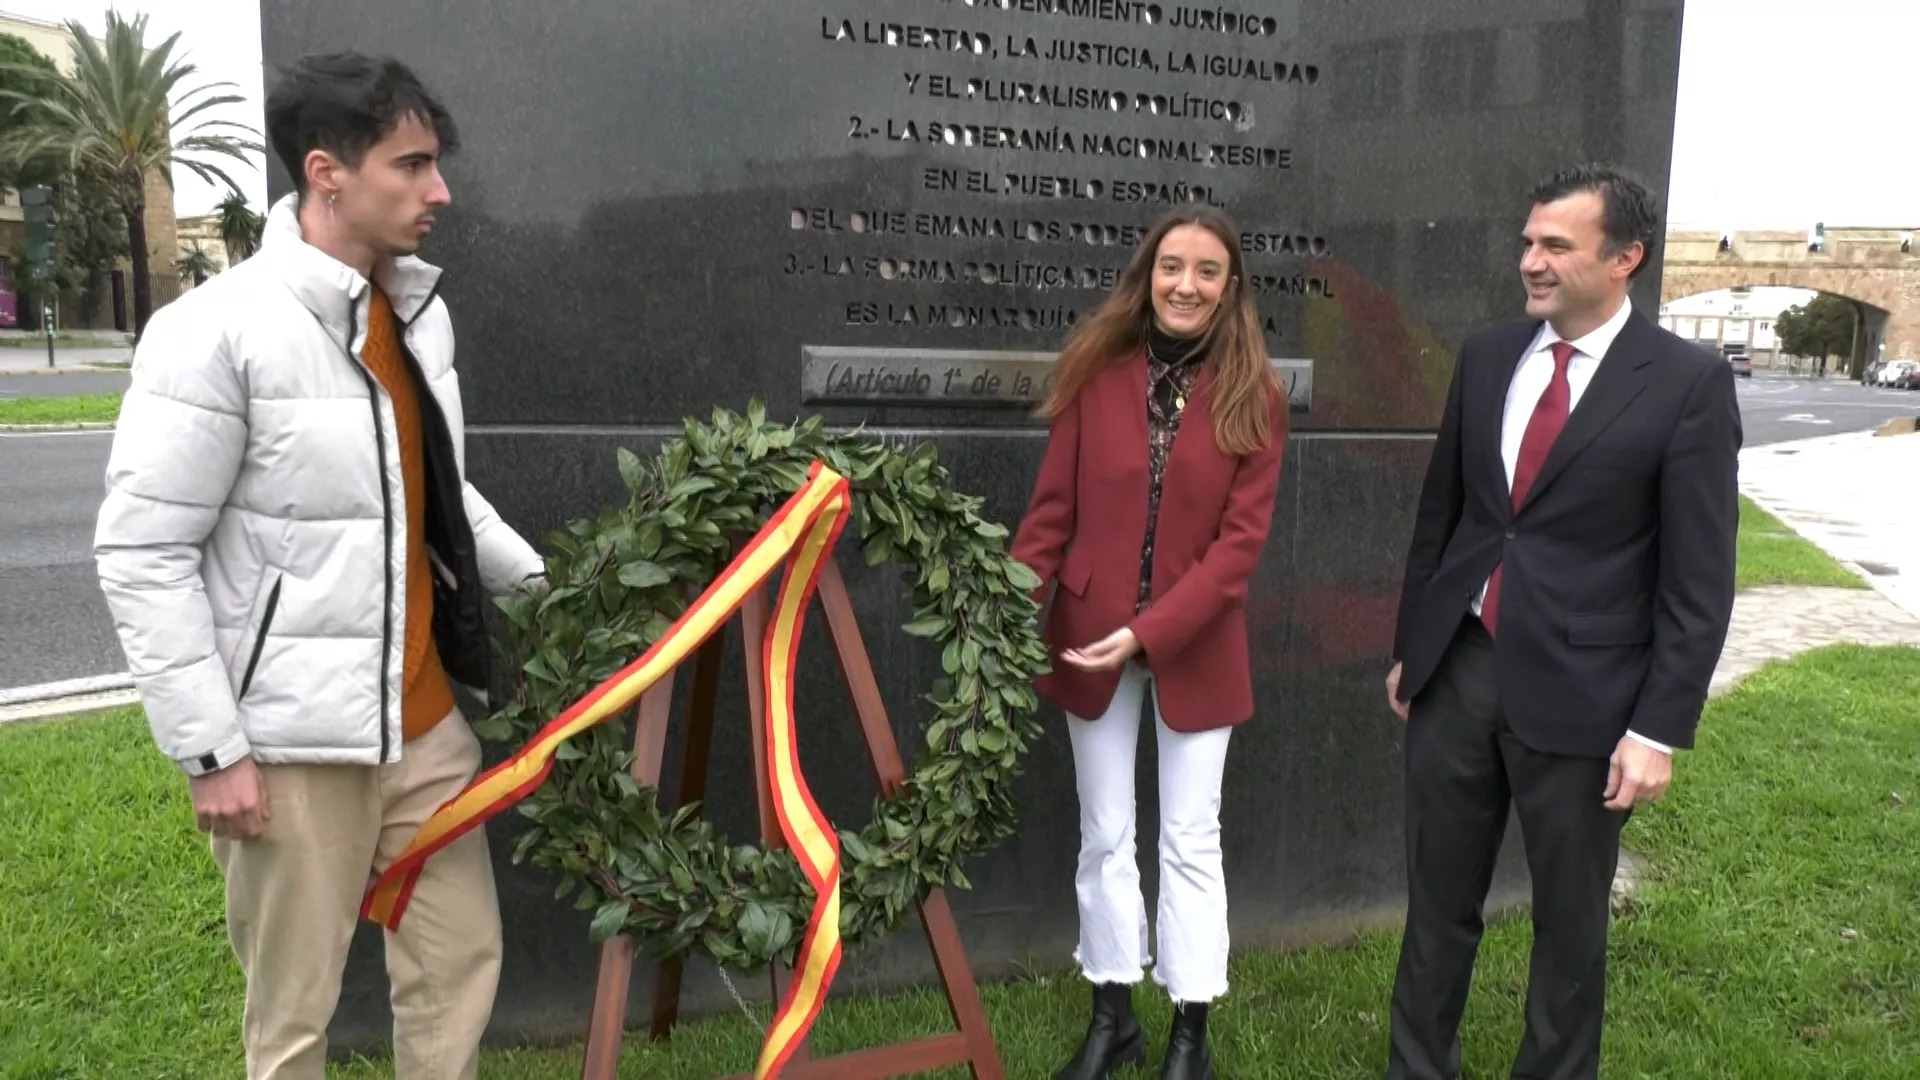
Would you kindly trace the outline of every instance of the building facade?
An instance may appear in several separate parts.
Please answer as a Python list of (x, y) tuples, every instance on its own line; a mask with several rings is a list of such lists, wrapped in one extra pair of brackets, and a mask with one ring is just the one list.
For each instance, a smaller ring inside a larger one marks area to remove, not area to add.
[(1743, 346), (1757, 367), (1774, 367), (1783, 363), (1774, 329), (1775, 320), (1787, 309), (1810, 302), (1818, 293), (1812, 289), (1772, 286), (1754, 286), (1717, 290), (1661, 304), (1659, 323), (1676, 335), (1718, 352), (1725, 346)]
[[(175, 263), (179, 253), (173, 192), (169, 179), (157, 173), (147, 176), (144, 221), (147, 237), (153, 307), (157, 309), (180, 296), (181, 286)], [(58, 325), (73, 328), (133, 330), (133, 292), (130, 260), (123, 257), (94, 291), (94, 303), (88, 306), (79, 294), (63, 295), (57, 316)], [(0, 33), (19, 37), (49, 59), (62, 73), (74, 70), (74, 44), (65, 26), (0, 11)], [(24, 211), (17, 191), (0, 191), (0, 277), (5, 291), (11, 298), (15, 273), (25, 270), (14, 266), (14, 253), (26, 247)], [(38, 325), (37, 315), (21, 311), (18, 322), (22, 325)], [(224, 248), (218, 254), (224, 262)]]

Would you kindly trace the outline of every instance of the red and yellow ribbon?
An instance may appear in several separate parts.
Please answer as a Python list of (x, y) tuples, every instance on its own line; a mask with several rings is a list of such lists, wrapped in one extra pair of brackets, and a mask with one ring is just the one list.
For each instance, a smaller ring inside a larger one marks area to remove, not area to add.
[(398, 928), (427, 858), (536, 790), (549, 774), (555, 752), (569, 738), (619, 714), (699, 648), (791, 556), (764, 643), (762, 660), (767, 690), (765, 742), (769, 782), (782, 832), (817, 894), (792, 981), (768, 1031), (755, 1075), (762, 1080), (777, 1075), (800, 1045), (818, 1015), (842, 956), (839, 926), (840, 851), (835, 833), (809, 793), (798, 763), (793, 706), (794, 674), (804, 614), (851, 507), (847, 480), (816, 461), (806, 484), (776, 513), (724, 571), (646, 653), (557, 716), (511, 758), (483, 774), (435, 813), (366, 893), (361, 914), (391, 931)]

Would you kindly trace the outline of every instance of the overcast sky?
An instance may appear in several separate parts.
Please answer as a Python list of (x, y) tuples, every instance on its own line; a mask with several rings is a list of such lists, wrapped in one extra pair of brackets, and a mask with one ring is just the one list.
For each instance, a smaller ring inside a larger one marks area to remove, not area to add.
[[(1920, 37), (1920, 0), (1687, 0), (1669, 214), (1672, 224), (1706, 227), (1805, 226), (1817, 220), (1833, 225), (1907, 225), (1920, 223), (1920, 141), (1910, 137), (1916, 98), (1909, 50)], [(257, 0), (119, 0), (119, 11), (149, 14), (151, 41), (179, 30), (183, 47), (208, 78), (239, 83), (252, 102), (229, 117), (260, 126), (261, 66)], [(0, 0), (0, 10), (52, 21), (78, 17), (99, 32), (107, 0)], [(182, 170), (176, 172), (176, 207), (183, 216), (205, 212), (224, 194)], [(256, 206), (265, 201), (265, 172), (240, 168), (234, 174)]]

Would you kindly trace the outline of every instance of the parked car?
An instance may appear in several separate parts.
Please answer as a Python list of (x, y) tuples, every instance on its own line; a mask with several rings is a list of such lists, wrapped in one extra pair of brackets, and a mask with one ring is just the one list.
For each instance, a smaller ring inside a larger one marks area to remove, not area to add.
[(1893, 361), (1884, 365), (1873, 376), (1874, 385), (1890, 388), (1907, 388), (1912, 381), (1915, 365), (1907, 361)]

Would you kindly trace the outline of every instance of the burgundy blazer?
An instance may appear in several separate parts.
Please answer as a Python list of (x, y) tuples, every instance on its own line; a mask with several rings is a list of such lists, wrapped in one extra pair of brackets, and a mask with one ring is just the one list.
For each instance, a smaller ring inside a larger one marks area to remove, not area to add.
[(1037, 691), (1073, 715), (1092, 720), (1104, 714), (1116, 692), (1121, 672), (1086, 673), (1058, 658), (1062, 651), (1092, 644), (1123, 627), (1130, 627), (1142, 645), (1142, 660), (1154, 675), (1162, 716), (1172, 731), (1192, 732), (1237, 725), (1254, 713), (1243, 600), (1270, 530), (1283, 452), (1284, 395), (1273, 394), (1269, 446), (1246, 457), (1223, 454), (1213, 438), (1210, 368), (1199, 375), (1166, 466), (1155, 541), (1150, 606), (1135, 615), (1147, 523), (1149, 476), (1146, 355), (1143, 351), (1097, 375), (1053, 421), (1040, 475), (1010, 553), (1041, 577), (1040, 597), (1050, 581), (1058, 584), (1043, 632), (1054, 670), (1036, 681)]

